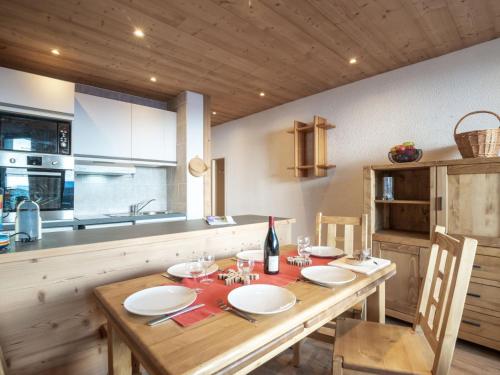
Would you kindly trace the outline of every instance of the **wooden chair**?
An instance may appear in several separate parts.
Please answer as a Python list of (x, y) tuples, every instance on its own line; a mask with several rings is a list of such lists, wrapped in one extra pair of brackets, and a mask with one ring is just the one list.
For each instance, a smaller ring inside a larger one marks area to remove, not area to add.
[[(352, 256), (354, 252), (354, 233), (355, 227), (360, 227), (361, 243), (362, 248), (367, 247), (368, 235), (368, 229), (367, 222), (369, 216), (365, 214), (359, 217), (324, 216), (320, 211), (316, 216), (316, 229), (315, 242), (317, 246), (323, 245), (323, 226), (326, 225), (326, 245), (329, 246), (342, 248), (348, 256)], [(307, 337), (329, 343), (333, 343), (335, 335), (335, 322), (333, 321), (328, 323)], [(345, 312), (350, 316), (366, 320), (366, 302), (362, 302), (354, 305), (351, 311)], [(292, 362), (295, 367), (299, 366), (300, 362), (300, 342), (293, 346), (294, 353)], [(339, 226), (343, 226), (343, 236), (338, 236)], [(344, 246), (337, 245), (340, 241)]]
[(0, 375), (6, 375), (7, 373), (7, 367), (5, 359), (3, 353), (1, 346), (0, 348)]
[(413, 327), (403, 327), (349, 319), (338, 319), (337, 323), (333, 359), (333, 375), (348, 374), (422, 374), (445, 375), (449, 372), (463, 311), (477, 245), (477, 241), (469, 238), (462, 237), (458, 240), (445, 234), (443, 227), (436, 227), (432, 237), (432, 247), (426, 275), (421, 291), (415, 321)]
[[(348, 256), (352, 256), (354, 251), (354, 227), (359, 226), (361, 230), (361, 247), (366, 248), (368, 241), (368, 228), (367, 223), (368, 219), (368, 215), (365, 214), (359, 217), (324, 216), (320, 211), (316, 216), (316, 232), (315, 241), (317, 246), (321, 246), (322, 242), (323, 225), (327, 224), (326, 246), (338, 247), (338, 242), (342, 242), (344, 251)], [(344, 236), (342, 237), (337, 236), (338, 226), (344, 226)]]

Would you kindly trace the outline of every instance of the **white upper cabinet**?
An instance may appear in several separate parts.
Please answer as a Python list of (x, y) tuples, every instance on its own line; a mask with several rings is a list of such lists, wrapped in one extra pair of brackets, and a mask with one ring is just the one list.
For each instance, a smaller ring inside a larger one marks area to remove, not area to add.
[(79, 93), (75, 93), (75, 115), (72, 127), (72, 134), (74, 154), (79, 155), (131, 159), (131, 104), (125, 102)]
[(170, 162), (176, 162), (176, 113), (168, 111), (80, 93), (75, 93), (75, 115), (72, 127), (74, 155), (98, 158), (117, 158), (131, 160), (136, 164), (154, 164)]
[(74, 97), (75, 87), (74, 83), (0, 67), (0, 109), (21, 113), (66, 118), (72, 118), (74, 111)]
[(140, 105), (132, 104), (132, 159), (141, 159), (157, 161), (165, 161), (176, 162), (176, 113), (168, 111)]

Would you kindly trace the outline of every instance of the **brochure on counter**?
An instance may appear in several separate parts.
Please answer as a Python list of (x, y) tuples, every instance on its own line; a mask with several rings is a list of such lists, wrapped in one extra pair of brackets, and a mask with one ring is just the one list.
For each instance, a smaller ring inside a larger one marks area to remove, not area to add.
[(232, 225), (236, 224), (236, 223), (232, 217), (233, 216), (208, 216), (207, 215), (206, 220), (209, 225)]

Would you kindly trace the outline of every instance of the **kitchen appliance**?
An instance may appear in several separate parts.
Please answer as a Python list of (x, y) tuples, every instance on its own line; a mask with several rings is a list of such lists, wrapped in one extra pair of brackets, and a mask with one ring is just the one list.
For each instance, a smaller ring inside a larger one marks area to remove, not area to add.
[(18, 205), (25, 200), (32, 200), (38, 204), (42, 221), (73, 220), (74, 204), (74, 161), (73, 156), (49, 154), (40, 154), (0, 150), (0, 185), (4, 190), (3, 216), (4, 222), (14, 222)]
[(16, 211), (15, 234), (15, 241), (29, 242), (39, 240), (42, 238), (40, 208), (37, 203), (31, 200), (23, 200), (18, 206)]
[(0, 150), (31, 152), (48, 154), (71, 155), (71, 123), (63, 120), (46, 118), (15, 114), (4, 112), (0, 112)]

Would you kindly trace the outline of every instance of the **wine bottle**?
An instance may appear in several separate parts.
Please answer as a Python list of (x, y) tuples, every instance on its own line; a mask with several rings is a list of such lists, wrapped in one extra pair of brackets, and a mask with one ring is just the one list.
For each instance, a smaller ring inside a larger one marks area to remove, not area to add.
[(264, 246), (264, 273), (269, 274), (279, 274), (279, 244), (277, 236), (275, 231), (274, 224), (274, 217), (269, 215), (269, 227)]

